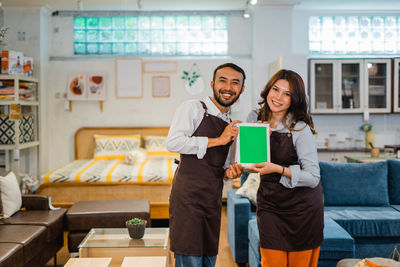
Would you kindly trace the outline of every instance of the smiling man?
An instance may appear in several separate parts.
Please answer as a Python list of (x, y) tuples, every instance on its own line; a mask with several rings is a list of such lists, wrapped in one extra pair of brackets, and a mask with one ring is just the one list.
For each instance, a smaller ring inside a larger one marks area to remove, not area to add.
[(213, 90), (213, 97), (206, 97), (203, 101), (195, 100), (186, 101), (178, 107), (172, 122), (167, 140), (168, 151), (180, 153), (180, 162), (173, 180), (170, 198), (170, 239), (171, 249), (175, 254), (175, 267), (210, 267), (215, 266), (216, 258), (218, 251), (221, 214), (223, 180), (224, 176), (231, 179), (238, 177), (242, 172), (242, 168), (236, 163), (230, 164), (229, 149), (232, 142), (237, 136), (239, 129), (233, 125), (241, 121), (231, 121), (229, 114), (229, 108), (240, 96), (244, 89), (245, 73), (240, 67), (232, 63), (227, 63), (219, 66), (215, 69), (211, 86)]

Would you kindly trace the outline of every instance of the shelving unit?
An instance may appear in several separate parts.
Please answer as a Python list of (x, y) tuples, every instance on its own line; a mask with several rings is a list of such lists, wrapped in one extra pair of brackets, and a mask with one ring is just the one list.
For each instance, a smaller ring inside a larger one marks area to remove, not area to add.
[[(40, 143), (38, 130), (39, 116), (39, 81), (35, 78), (19, 75), (8, 75), (0, 74), (0, 115), (1, 119), (0, 130), (0, 175), (12, 170), (18, 178), (21, 172), (20, 167), (21, 158), (24, 158), (25, 166), (24, 172), (38, 176), (39, 150)], [(31, 162), (34, 162), (35, 167), (33, 169)], [(31, 153), (30, 149), (35, 150)]]
[(367, 110), (372, 113), (389, 113), (391, 108), (391, 71), (391, 59), (310, 59), (310, 104), (312, 113), (317, 114), (356, 113), (361, 113)]
[(400, 111), (400, 58), (396, 58), (394, 61), (394, 97), (393, 95), (394, 101), (393, 100), (394, 105), (394, 112), (399, 113)]

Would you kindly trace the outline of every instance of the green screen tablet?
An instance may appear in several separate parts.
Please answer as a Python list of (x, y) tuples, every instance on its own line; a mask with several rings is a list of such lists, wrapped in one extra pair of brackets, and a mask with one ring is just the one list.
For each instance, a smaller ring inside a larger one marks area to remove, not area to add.
[(249, 123), (241, 123), (236, 125), (239, 129), (239, 134), (237, 138), (236, 151), (236, 161), (240, 164), (246, 167), (256, 163), (266, 162), (270, 162), (270, 155), (269, 132), (269, 124)]

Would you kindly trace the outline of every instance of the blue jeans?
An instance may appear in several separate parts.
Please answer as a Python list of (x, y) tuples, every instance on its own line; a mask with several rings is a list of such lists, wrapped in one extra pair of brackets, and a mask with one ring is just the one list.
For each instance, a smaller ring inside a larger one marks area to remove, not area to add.
[(216, 262), (216, 256), (190, 256), (178, 254), (175, 253), (175, 267), (214, 267)]

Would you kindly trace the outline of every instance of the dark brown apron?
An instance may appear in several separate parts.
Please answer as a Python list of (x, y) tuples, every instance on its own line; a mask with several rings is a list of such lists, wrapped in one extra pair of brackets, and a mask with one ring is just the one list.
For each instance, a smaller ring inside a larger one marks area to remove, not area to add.
[[(279, 183), (282, 174), (274, 173), (273, 174), (261, 175), (260, 184), (257, 195), (257, 221), (260, 234), (260, 245), (262, 248), (286, 251), (302, 251), (316, 248), (322, 244), (323, 238), (323, 196), (321, 184), (320, 182), (316, 188), (304, 187), (287, 188)], [(299, 164), (297, 154), (294, 147), (291, 133), (282, 133), (272, 132), (270, 137), (271, 155), (271, 161), (282, 166), (286, 166)]]
[[(216, 256), (218, 253), (222, 199), (222, 194), (224, 170), (223, 166), (226, 160), (231, 142), (226, 145), (208, 148), (206, 153), (203, 159), (198, 159), (196, 155), (180, 154), (180, 162), (174, 177), (171, 190), (169, 211), (170, 219), (169, 223), (170, 229), (170, 240), (171, 250), (175, 253), (192, 256)], [(208, 114), (205, 104), (201, 102), (205, 110), (204, 116), (199, 126), (192, 136), (202, 136), (210, 138), (215, 138), (221, 135), (228, 123), (218, 117)]]

